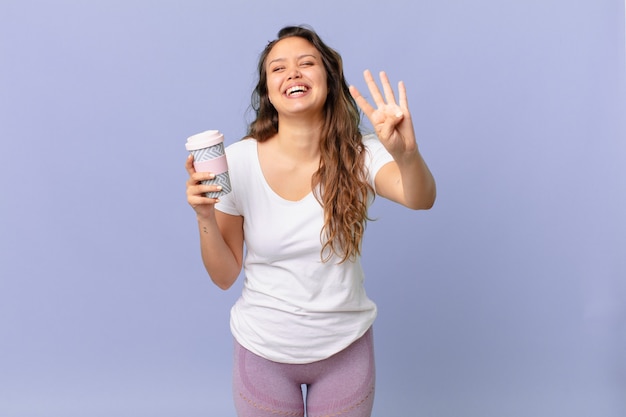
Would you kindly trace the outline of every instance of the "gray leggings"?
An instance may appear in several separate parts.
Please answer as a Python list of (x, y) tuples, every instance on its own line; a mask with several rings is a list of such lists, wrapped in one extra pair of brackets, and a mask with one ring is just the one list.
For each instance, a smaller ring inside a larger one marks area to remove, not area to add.
[[(362, 337), (342, 351), (324, 360), (307, 364), (285, 364), (269, 361), (254, 354), (235, 342), (233, 390), (236, 410), (239, 417), (304, 417), (306, 407), (307, 417), (371, 417), (374, 395), (375, 373), (372, 330), (370, 328)], [(306, 395), (303, 396), (302, 386), (306, 387)]]

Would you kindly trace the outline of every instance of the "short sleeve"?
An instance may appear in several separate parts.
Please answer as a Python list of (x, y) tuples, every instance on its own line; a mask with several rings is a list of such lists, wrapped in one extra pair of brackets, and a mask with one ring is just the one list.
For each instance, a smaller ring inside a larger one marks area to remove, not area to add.
[(219, 197), (219, 202), (215, 204), (215, 209), (224, 213), (232, 215), (241, 215), (235, 203), (234, 193), (232, 191), (224, 196)]
[(366, 155), (365, 162), (368, 173), (368, 179), (371, 186), (375, 188), (375, 179), (376, 175), (381, 168), (388, 163), (393, 161), (393, 158), (380, 141), (375, 134), (363, 135), (363, 143), (366, 149)]
[(241, 145), (235, 146), (231, 145), (226, 148), (225, 152), (229, 169), (229, 178), (231, 185), (231, 192), (219, 197), (219, 202), (215, 204), (215, 209), (224, 213), (237, 216), (238, 215), (243, 215), (237, 196), (237, 191), (242, 191), (242, 187), (246, 185), (239, 183), (242, 177), (245, 178), (245, 174), (241, 172), (241, 166), (245, 167), (246, 163), (241, 160), (247, 156), (243, 150)]

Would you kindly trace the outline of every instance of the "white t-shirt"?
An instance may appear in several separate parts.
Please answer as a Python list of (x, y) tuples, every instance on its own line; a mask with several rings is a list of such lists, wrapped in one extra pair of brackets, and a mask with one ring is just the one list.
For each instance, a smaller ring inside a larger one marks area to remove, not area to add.
[[(359, 259), (342, 263), (335, 257), (326, 262), (321, 261), (320, 253), (322, 244), (323, 209), (312, 192), (299, 201), (285, 200), (273, 191), (265, 180), (259, 163), (256, 139), (245, 139), (228, 146), (226, 150), (232, 192), (220, 198), (216, 208), (224, 213), (243, 216), (246, 252), (244, 262), (245, 281), (241, 296), (232, 308), (230, 326), (235, 339), (243, 346), (254, 353), (269, 360), (282, 363), (310, 363), (327, 358), (347, 347), (366, 332), (376, 317), (376, 306), (367, 296), (363, 286), (364, 274)], [(375, 136), (369, 135), (362, 139), (367, 150), (366, 161), (369, 182), (374, 186), (374, 178), (379, 169), (393, 159)]]

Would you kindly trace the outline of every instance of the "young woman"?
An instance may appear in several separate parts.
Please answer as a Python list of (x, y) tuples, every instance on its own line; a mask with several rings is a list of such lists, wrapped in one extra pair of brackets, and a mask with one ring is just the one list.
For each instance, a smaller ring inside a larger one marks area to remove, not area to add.
[[(306, 385), (306, 409), (308, 417), (334, 416), (353, 417), (370, 416), (373, 404), (375, 372), (371, 327), (376, 315), (376, 306), (364, 292), (360, 253), (369, 205), (376, 194), (412, 209), (429, 209), (435, 201), (435, 182), (418, 149), (403, 83), (398, 83), (398, 102), (385, 72), (380, 74), (382, 94), (369, 71), (364, 74), (374, 105), (369, 104), (356, 88), (346, 85), (340, 55), (324, 43), (314, 31), (304, 27), (284, 27), (262, 53), (258, 64), (259, 80), (253, 94), (253, 107), (257, 115), (244, 139), (226, 148), (232, 191), (220, 199), (204, 198), (204, 193), (216, 191), (217, 186), (200, 184), (213, 174), (194, 172), (192, 156), (187, 159), (187, 200), (197, 214), (202, 259), (209, 275), (218, 288), (229, 289), (244, 268), (245, 280), (242, 295), (231, 310), (231, 328), (235, 341), (233, 393), (239, 417), (304, 416), (305, 406), (301, 388)], [(371, 122), (376, 135), (362, 136), (358, 105)]]

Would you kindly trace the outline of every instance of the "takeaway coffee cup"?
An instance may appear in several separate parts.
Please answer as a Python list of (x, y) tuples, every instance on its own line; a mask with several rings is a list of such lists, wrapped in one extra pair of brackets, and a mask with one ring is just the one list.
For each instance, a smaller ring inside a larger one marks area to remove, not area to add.
[(208, 130), (189, 137), (186, 143), (186, 149), (194, 156), (194, 167), (197, 172), (211, 172), (215, 174), (215, 178), (211, 180), (202, 181), (203, 184), (218, 185), (222, 187), (221, 191), (211, 192), (205, 193), (206, 197), (213, 198), (218, 198), (230, 192), (231, 188), (227, 162), (224, 150), (224, 136), (217, 130)]

